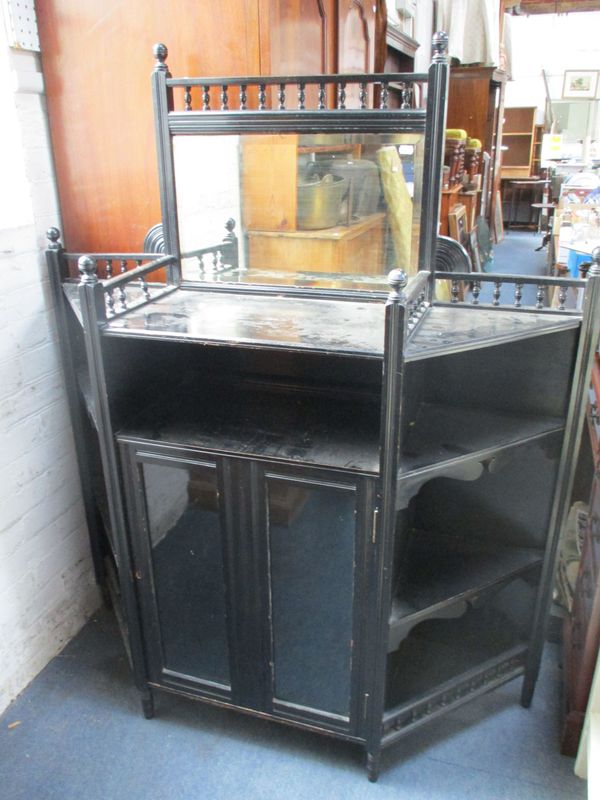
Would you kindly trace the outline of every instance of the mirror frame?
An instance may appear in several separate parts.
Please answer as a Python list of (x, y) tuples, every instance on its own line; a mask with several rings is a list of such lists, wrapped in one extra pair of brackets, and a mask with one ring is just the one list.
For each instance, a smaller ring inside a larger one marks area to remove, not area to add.
[[(434, 271), (440, 199), (448, 82), (447, 35), (437, 33), (433, 38), (433, 59), (427, 73), (385, 73), (264, 77), (172, 78), (166, 65), (167, 49), (163, 44), (155, 45), (153, 51), (156, 58), (152, 81), (160, 192), (165, 252), (177, 256), (177, 262), (168, 273), (168, 282), (189, 289), (347, 299), (380, 299), (388, 293), (355, 289), (327, 289), (295, 286), (182, 280), (174, 160), (174, 136), (229, 134), (324, 134), (409, 133), (424, 134), (424, 158), (421, 193), (421, 214), (419, 240), (418, 270)], [(391, 109), (387, 105), (388, 91), (398, 83), (402, 89), (417, 83), (428, 85), (426, 109), (410, 109), (403, 92), (403, 108)], [(345, 93), (347, 84), (359, 84), (361, 109), (345, 109)], [(305, 109), (305, 85), (319, 85), (319, 109)], [(267, 109), (265, 103), (267, 87), (279, 87), (279, 110)], [(325, 109), (324, 100), (326, 87), (337, 87), (337, 109)], [(290, 84), (297, 89), (298, 108), (285, 108), (285, 89)], [(194, 86), (202, 89), (203, 109), (195, 112), (191, 107), (191, 90)], [(247, 109), (247, 87), (257, 87), (259, 108)], [(231, 87), (239, 90), (241, 108), (229, 110), (228, 92)], [(221, 110), (210, 109), (210, 91), (214, 86), (220, 89)], [(373, 87), (373, 97), (379, 96), (379, 108), (366, 108), (367, 86)], [(175, 110), (174, 92), (183, 88), (184, 110)]]

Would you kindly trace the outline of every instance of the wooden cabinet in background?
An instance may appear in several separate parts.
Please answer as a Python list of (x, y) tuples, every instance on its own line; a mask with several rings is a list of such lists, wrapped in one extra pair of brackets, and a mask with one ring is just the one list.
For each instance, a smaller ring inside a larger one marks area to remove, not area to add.
[(503, 149), (501, 175), (502, 179), (516, 179), (530, 177), (533, 173), (533, 164), (536, 127), (535, 123), (537, 107), (513, 107), (504, 109)]
[(496, 193), (500, 187), (500, 175), (504, 93), (506, 78), (505, 73), (493, 67), (467, 67), (451, 67), (448, 100), (447, 127), (466, 130), (470, 138), (479, 139), (482, 143), (482, 149), (490, 154), (491, 159), (487, 201), (485, 205), (488, 222), (494, 219)]
[[(139, 251), (148, 229), (161, 220), (150, 86), (149, 59), (153, 44), (162, 40), (171, 51), (168, 62), (173, 74), (214, 76), (298, 74), (373, 71), (382, 69), (385, 61), (385, 0), (222, 0), (208, 8), (207, 4), (180, 0), (165, 13), (165, 4), (149, 0), (46, 0), (36, 7), (52, 144), (65, 241), (70, 249), (81, 252), (99, 252), (108, 240), (117, 251)], [(332, 91), (327, 104), (335, 102)]]
[(361, 275), (381, 275), (383, 268), (383, 245), (386, 226), (386, 213), (378, 212), (347, 226), (343, 225), (317, 230), (273, 231), (248, 231), (248, 263), (252, 269), (288, 271), (301, 273), (309, 267), (311, 272), (343, 273)]

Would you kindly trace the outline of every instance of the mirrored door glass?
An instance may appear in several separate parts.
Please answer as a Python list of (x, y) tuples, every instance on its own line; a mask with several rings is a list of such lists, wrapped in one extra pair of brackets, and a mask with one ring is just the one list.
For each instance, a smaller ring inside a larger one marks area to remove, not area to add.
[(219, 514), (216, 470), (209, 467), (186, 465), (176, 466), (144, 463), (142, 467), (151, 552), (155, 596), (162, 647), (163, 668), (192, 677), (223, 684), (229, 684), (229, 661), (226, 620), (221, 527)]

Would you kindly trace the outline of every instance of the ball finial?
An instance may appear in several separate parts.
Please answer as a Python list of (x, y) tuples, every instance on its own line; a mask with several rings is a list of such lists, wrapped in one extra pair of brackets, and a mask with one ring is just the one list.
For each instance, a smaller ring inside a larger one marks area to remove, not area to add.
[(161, 43), (156, 43), (153, 47), (153, 54), (156, 59), (155, 70), (167, 70), (166, 61), (168, 54), (168, 50), (165, 44)]
[(401, 269), (394, 269), (388, 273), (388, 283), (393, 291), (398, 292), (402, 289), (406, 287), (408, 281), (406, 273)]
[(58, 228), (54, 227), (49, 227), (46, 232), (46, 236), (49, 242), (48, 247), (49, 249), (56, 250), (60, 248), (60, 232)]
[(94, 284), (98, 282), (97, 271), (97, 265), (95, 261), (88, 256), (81, 256), (78, 260), (78, 269), (81, 276), (80, 283), (85, 284)]
[(236, 224), (234, 218), (230, 218), (226, 221), (225, 226), (226, 230), (230, 233), (234, 232), (235, 226)]
[(449, 39), (448, 34), (442, 31), (438, 31), (433, 36), (432, 42), (433, 46), (433, 62), (442, 62), (446, 61), (448, 49)]
[(406, 273), (401, 269), (394, 269), (388, 273), (388, 283), (391, 290), (388, 296), (388, 303), (395, 303), (400, 301), (403, 298), (402, 291), (407, 285), (408, 281)]
[(592, 254), (592, 264), (588, 271), (588, 276), (593, 275), (595, 276), (600, 275), (600, 246), (593, 249)]

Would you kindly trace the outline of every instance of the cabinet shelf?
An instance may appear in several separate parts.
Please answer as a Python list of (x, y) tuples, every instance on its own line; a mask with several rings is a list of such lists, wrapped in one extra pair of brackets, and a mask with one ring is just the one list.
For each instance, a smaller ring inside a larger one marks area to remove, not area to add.
[(332, 468), (358, 473), (377, 474), (379, 467), (379, 407), (377, 399), (357, 393), (348, 397), (317, 392), (281, 392), (259, 386), (247, 385), (242, 394), (232, 391), (228, 383), (214, 384), (210, 389), (192, 382), (179, 385), (127, 420), (118, 435), (121, 441), (150, 440), (164, 444), (181, 445), (216, 454), (228, 454)]
[(465, 408), (422, 402), (409, 426), (402, 457), (399, 479), (426, 471), (430, 473), (459, 461), (485, 459), (496, 451), (563, 430), (564, 424), (560, 418), (512, 413), (478, 408)]
[(543, 551), (537, 548), (505, 547), (485, 547), (479, 542), (447, 540), (439, 535), (423, 531), (415, 531), (408, 558), (407, 578), (401, 582), (401, 587), (394, 598), (390, 617), (389, 644), (390, 651), (395, 649), (413, 626), (429, 617), (460, 615), (466, 610), (465, 602), (487, 592), (495, 590), (521, 573), (540, 565), (543, 559)]
[(395, 651), (388, 655), (388, 672), (386, 706), (388, 710), (400, 711), (403, 705), (418, 705), (419, 699), (450, 681), (459, 683), (461, 675), (474, 671), (491, 660), (511, 652), (520, 652), (527, 639), (529, 621), (531, 614), (535, 591), (523, 578), (517, 576), (494, 595), (486, 598), (479, 607), (469, 607), (465, 614), (457, 619), (428, 619), (417, 625)]

